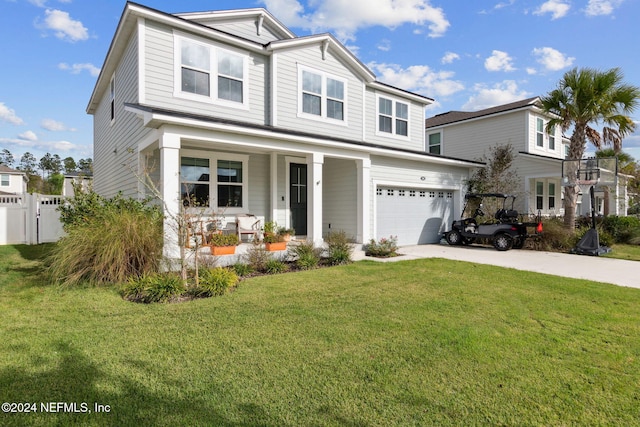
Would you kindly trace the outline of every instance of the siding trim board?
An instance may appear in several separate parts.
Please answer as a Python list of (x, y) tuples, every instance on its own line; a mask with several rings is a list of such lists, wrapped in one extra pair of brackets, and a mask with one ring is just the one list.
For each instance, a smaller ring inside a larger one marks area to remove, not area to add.
[(337, 146), (341, 148), (346, 148), (344, 144), (360, 150), (365, 150), (369, 153), (379, 152), (388, 155), (416, 158), (434, 163), (451, 164), (468, 167), (484, 167), (485, 163), (477, 161), (449, 157), (430, 154), (423, 151), (392, 147), (352, 140), (331, 137), (310, 133), (277, 128), (271, 126), (261, 125), (225, 119), (151, 107), (138, 104), (125, 103), (125, 109), (142, 117), (146, 127), (157, 128), (166, 123), (185, 125), (208, 128), (220, 125), (226, 130), (236, 133), (267, 133), (272, 137), (282, 138), (287, 137), (297, 140), (303, 139), (307, 142), (316, 144)]

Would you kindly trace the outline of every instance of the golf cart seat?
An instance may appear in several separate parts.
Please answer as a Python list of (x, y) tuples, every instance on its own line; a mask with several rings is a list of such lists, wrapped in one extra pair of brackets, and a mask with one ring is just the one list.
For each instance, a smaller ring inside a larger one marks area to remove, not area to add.
[(502, 222), (506, 222), (515, 220), (518, 216), (518, 212), (516, 210), (508, 209), (498, 209), (495, 215), (495, 219)]

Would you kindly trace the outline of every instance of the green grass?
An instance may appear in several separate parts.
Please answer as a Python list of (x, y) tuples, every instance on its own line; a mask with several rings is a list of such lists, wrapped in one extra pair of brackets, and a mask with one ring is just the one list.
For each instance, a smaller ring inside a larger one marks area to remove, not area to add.
[(385, 263), (367, 262), (303, 272), (253, 278), (242, 282), (236, 292), (225, 296), (176, 304), (141, 305), (124, 301), (111, 288), (63, 288), (48, 286), (37, 274), (42, 247), (0, 246), (0, 402), (71, 402), (110, 405), (110, 413), (0, 414), (0, 425), (185, 425), (250, 426), (528, 425), (640, 425), (640, 290), (440, 259)]
[(628, 260), (636, 261), (640, 261), (640, 245), (620, 244), (616, 244), (612, 246), (612, 252), (603, 256), (614, 258)]

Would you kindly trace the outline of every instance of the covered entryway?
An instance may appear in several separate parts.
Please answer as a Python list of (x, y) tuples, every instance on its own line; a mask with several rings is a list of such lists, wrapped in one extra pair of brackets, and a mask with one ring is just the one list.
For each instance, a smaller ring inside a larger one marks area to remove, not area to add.
[(302, 236), (307, 235), (307, 164), (290, 163), (290, 206), (292, 226), (298, 236)]
[(397, 236), (399, 245), (407, 245), (437, 243), (440, 239), (442, 233), (450, 228), (453, 218), (454, 197), (452, 191), (418, 188), (387, 186), (378, 186), (376, 190), (376, 239), (392, 236)]

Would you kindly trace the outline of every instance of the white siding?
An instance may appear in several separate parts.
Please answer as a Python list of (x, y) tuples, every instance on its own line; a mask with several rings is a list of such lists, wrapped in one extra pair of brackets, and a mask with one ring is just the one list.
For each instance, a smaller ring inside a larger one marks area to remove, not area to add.
[(330, 232), (334, 232), (342, 230), (346, 232), (347, 236), (354, 237), (357, 235), (357, 174), (355, 161), (351, 160), (334, 159), (326, 158), (323, 169), (323, 236)]
[[(362, 100), (363, 83), (331, 53), (331, 49), (327, 52), (325, 61), (322, 57), (321, 46), (319, 44), (309, 47), (279, 52), (274, 55), (277, 66), (276, 74), (277, 100), (277, 126), (294, 130), (316, 133), (332, 137), (362, 140)], [(345, 121), (348, 126), (343, 125), (338, 121), (323, 120), (298, 117), (299, 92), (298, 87), (298, 65), (300, 65), (332, 75), (347, 81), (345, 109)]]
[(564, 158), (564, 149), (562, 145), (562, 136), (560, 127), (556, 127), (555, 132), (555, 150), (549, 150), (549, 134), (544, 130), (544, 136), (543, 147), (537, 147), (537, 119), (542, 117), (545, 127), (548, 121), (543, 116), (532, 113), (528, 113), (528, 120), (527, 124), (528, 128), (528, 145), (526, 151), (533, 154), (547, 156), (560, 159)]
[(241, 20), (211, 21), (210, 23), (202, 22), (202, 24), (252, 41), (263, 44), (267, 44), (280, 39), (277, 35), (268, 28), (268, 26), (263, 25), (259, 35), (257, 33), (257, 19), (253, 18), (247, 19), (246, 18)]
[[(424, 151), (424, 105), (397, 97), (381, 91), (377, 91), (367, 88), (366, 92), (365, 107), (365, 138), (366, 142), (382, 145), (387, 147), (405, 149), (420, 151)], [(391, 135), (390, 136), (377, 134), (378, 126), (378, 100), (377, 95), (390, 99), (407, 103), (409, 106), (409, 130), (407, 138)]]
[[(261, 55), (240, 50), (233, 50), (249, 57), (247, 86), (244, 95), (248, 97), (248, 110), (240, 105), (236, 108), (205, 101), (200, 102), (195, 100), (174, 96), (174, 35), (171, 28), (147, 21), (146, 33), (145, 66), (146, 73), (145, 80), (146, 103), (150, 105), (195, 114), (212, 116), (225, 119), (238, 120), (258, 124), (266, 124), (266, 104), (267, 58)], [(229, 47), (210, 40), (210, 46), (225, 48)], [(205, 41), (200, 36), (196, 40)]]
[[(530, 137), (526, 132), (527, 128), (528, 112), (515, 112), (487, 118), (465, 122), (444, 127), (442, 133), (442, 155), (473, 160), (478, 160), (485, 154), (489, 155), (489, 148), (510, 143), (515, 153), (527, 150)], [(435, 129), (427, 129), (427, 133), (435, 132)]]
[(111, 123), (109, 89), (102, 94), (99, 105), (94, 115), (94, 190), (105, 196), (112, 196), (121, 191), (127, 196), (137, 196), (138, 180), (133, 173), (123, 173), (123, 168), (130, 168), (137, 171), (137, 155), (135, 151), (138, 141), (151, 130), (142, 128), (142, 124), (136, 115), (124, 110), (124, 103), (137, 102), (138, 88), (138, 63), (137, 32), (133, 33), (122, 59), (115, 72), (115, 120)]

